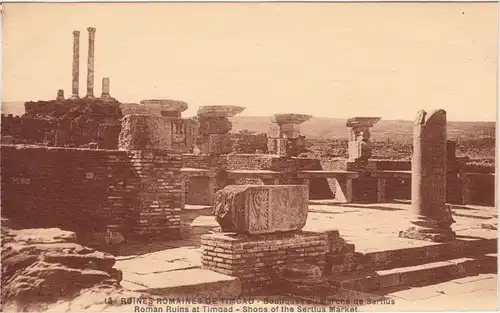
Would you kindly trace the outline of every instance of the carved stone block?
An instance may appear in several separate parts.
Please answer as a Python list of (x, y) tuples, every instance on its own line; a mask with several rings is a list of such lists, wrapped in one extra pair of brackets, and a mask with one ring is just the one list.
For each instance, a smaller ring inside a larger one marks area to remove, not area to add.
[(200, 153), (205, 154), (214, 155), (223, 154), (227, 154), (232, 152), (232, 143), (229, 134), (210, 134), (203, 138), (207, 140), (199, 144)]
[(308, 211), (308, 196), (309, 192), (307, 186), (303, 185), (280, 185), (276, 186), (260, 185), (230, 185), (216, 193), (215, 197), (214, 214), (223, 231), (253, 234), (265, 234), (270, 233), (296, 231), (302, 229), (306, 222)]
[(196, 122), (190, 119), (170, 118), (155, 115), (137, 114), (132, 114), (124, 117), (122, 121), (122, 126), (118, 141), (118, 147), (122, 150), (164, 150), (176, 152), (189, 152), (194, 146), (196, 126)]

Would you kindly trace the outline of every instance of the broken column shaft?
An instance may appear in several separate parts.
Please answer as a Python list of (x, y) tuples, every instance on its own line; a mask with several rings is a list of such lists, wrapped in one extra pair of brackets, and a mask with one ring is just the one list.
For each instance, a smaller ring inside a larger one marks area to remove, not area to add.
[(447, 241), (455, 238), (455, 234), (450, 227), (454, 222), (446, 205), (447, 150), (446, 131), (446, 111), (438, 110), (428, 114), (424, 111), (419, 112), (414, 123), (414, 132), (412, 166), (412, 183), (411, 208), (413, 217), (411, 221), (412, 227), (405, 231), (400, 232), (399, 236), (414, 239), (434, 241)]
[(103, 100), (110, 100), (114, 99), (110, 96), (110, 82), (109, 78), (105, 77), (106, 78), (102, 78), (102, 90), (101, 97), (99, 97)]

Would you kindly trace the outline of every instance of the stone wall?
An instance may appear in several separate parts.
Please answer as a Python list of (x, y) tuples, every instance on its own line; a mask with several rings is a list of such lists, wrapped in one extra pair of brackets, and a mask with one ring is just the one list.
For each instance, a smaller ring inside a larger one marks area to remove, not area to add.
[(83, 234), (102, 231), (109, 228), (127, 234), (133, 233), (145, 235), (178, 235), (180, 227), (181, 183), (180, 175), (181, 159), (179, 155), (155, 151), (123, 151), (59, 148), (29, 146), (1, 145), (1, 165), (2, 179), (1, 190), (3, 215), (22, 222), (27, 227), (57, 227)]
[(227, 162), (228, 170), (270, 170), (272, 166), (272, 159), (277, 157), (275, 155), (263, 154), (228, 154), (227, 157)]
[(12, 136), (13, 141), (17, 143), (24, 143), (31, 144), (35, 143), (44, 144), (42, 143), (50, 144), (54, 144), (55, 138), (55, 133), (57, 129), (57, 122), (53, 120), (50, 120), (25, 116), (22, 117), (10, 115), (1, 114), (1, 136)]

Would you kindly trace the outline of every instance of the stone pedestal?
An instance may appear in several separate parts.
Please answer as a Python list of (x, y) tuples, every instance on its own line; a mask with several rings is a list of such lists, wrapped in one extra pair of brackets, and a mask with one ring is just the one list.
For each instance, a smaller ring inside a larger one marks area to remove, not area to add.
[(301, 124), (309, 120), (312, 116), (299, 114), (277, 114), (272, 117), (267, 134), (268, 138), (268, 151), (270, 154), (274, 154), (291, 157), (292, 156), (298, 156), (304, 143), (304, 136), (301, 136), (300, 125)]
[(348, 145), (348, 153), (349, 157), (348, 162), (351, 162), (361, 164), (367, 164), (368, 159), (372, 157), (372, 145), (370, 141), (370, 135), (371, 137), (370, 128), (373, 127), (380, 119), (380, 117), (355, 117), (348, 119), (346, 124), (349, 133), (348, 136), (349, 140)]
[(256, 235), (251, 236), (242, 234), (230, 233), (205, 234), (201, 236), (202, 262), (202, 267), (220, 273), (240, 278), (242, 286), (242, 293), (246, 295), (260, 293), (267, 288), (273, 286), (273, 291), (287, 289), (292, 286), (283, 284), (282, 277), (283, 270), (297, 263), (314, 265), (321, 269), (325, 267), (327, 248), (327, 233), (301, 232), (276, 234)]
[(245, 108), (236, 106), (201, 106), (197, 113), (198, 117), (199, 127), (198, 131), (197, 144), (201, 154), (212, 155), (217, 155), (232, 153), (232, 144), (229, 133), (232, 127), (232, 123), (227, 119), (242, 112)]
[(449, 209), (446, 204), (447, 149), (446, 136), (446, 111), (438, 110), (428, 114), (424, 111), (419, 112), (414, 122), (414, 134), (412, 166), (412, 213), (413, 217), (411, 221), (412, 226), (407, 230), (399, 232), (401, 237), (441, 242), (455, 239), (455, 234), (450, 227), (454, 222)]

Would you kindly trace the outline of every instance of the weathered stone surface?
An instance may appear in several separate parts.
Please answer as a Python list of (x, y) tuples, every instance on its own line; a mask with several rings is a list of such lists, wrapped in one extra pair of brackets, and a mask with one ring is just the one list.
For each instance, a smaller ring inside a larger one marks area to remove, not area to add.
[(236, 115), (240, 113), (245, 109), (244, 107), (236, 106), (226, 106), (220, 105), (222, 106), (201, 106), (198, 110), (197, 115), (199, 116), (212, 117), (231, 117)]
[(412, 213), (414, 217), (411, 221), (413, 225), (409, 230), (400, 232), (399, 236), (421, 240), (442, 241), (455, 239), (455, 235), (450, 226), (454, 223), (451, 213), (446, 204), (447, 151), (446, 130), (446, 111), (442, 110), (435, 111), (430, 114), (422, 110), (418, 112), (417, 116), (414, 122), (414, 144), (412, 163)]
[(46, 229), (31, 229), (13, 230), (2, 225), (3, 246), (2, 251), (2, 304), (14, 311), (31, 311), (35, 308), (49, 304), (61, 299), (76, 296), (81, 290), (95, 286), (117, 286), (121, 278), (121, 272), (113, 268), (116, 259), (111, 255), (93, 250), (75, 243), (76, 237), (73, 232), (65, 231), (56, 228)]
[(190, 119), (173, 118), (151, 115), (134, 114), (125, 116), (122, 121), (122, 128), (120, 133), (118, 146), (120, 150), (160, 150), (180, 152), (188, 152), (192, 150), (195, 140), (196, 122)]
[(223, 231), (232, 231), (241, 233), (256, 234), (261, 234), (299, 230), (305, 225), (307, 217), (308, 201), (308, 190), (307, 186), (297, 185), (281, 185), (277, 186), (249, 185), (232, 185), (216, 192), (215, 199), (214, 212), (216, 216), (216, 220), (220, 224)]
[(199, 144), (200, 153), (205, 154), (213, 155), (226, 154), (232, 152), (232, 142), (230, 138), (229, 134), (210, 134), (205, 137), (206, 141)]
[(272, 123), (285, 124), (300, 124), (305, 122), (311, 119), (312, 117), (311, 115), (299, 114), (295, 114), (289, 113), (291, 114), (276, 114), (272, 116), (271, 121)]
[(75, 233), (70, 231), (64, 231), (58, 228), (35, 228), (33, 229), (23, 229), (6, 233), (3, 238), (4, 242), (8, 242), (13, 241), (26, 244), (47, 243), (76, 242), (77, 238)]
[(172, 111), (183, 112), (188, 109), (188, 105), (186, 102), (174, 100), (164, 99), (148, 99), (146, 100), (141, 100), (140, 103), (142, 105), (154, 107), (158, 107), (159, 106), (161, 111)]

